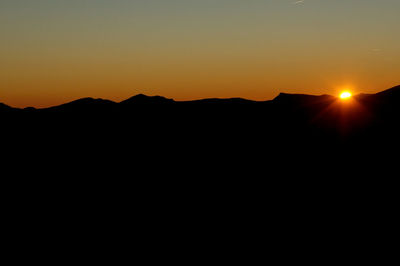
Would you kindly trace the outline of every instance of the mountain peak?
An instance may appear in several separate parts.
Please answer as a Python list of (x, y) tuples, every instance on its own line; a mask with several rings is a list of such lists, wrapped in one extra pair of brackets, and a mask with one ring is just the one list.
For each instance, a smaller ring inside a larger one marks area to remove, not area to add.
[(161, 96), (148, 96), (143, 94), (139, 94), (121, 102), (121, 104), (162, 104), (173, 103), (174, 101), (173, 99), (169, 99)]
[(89, 104), (106, 103), (112, 103), (112, 101), (99, 98), (95, 99), (95, 98), (88, 97), (86, 98), (82, 98), (69, 103), (70, 104)]
[(67, 103), (57, 106), (50, 107), (44, 109), (56, 110), (60, 110), (58, 109), (65, 110), (75, 110), (75, 109), (79, 110), (91, 108), (102, 108), (105, 106), (109, 106), (115, 104), (115, 102), (108, 100), (98, 98), (98, 99), (87, 97), (88, 98), (83, 98)]

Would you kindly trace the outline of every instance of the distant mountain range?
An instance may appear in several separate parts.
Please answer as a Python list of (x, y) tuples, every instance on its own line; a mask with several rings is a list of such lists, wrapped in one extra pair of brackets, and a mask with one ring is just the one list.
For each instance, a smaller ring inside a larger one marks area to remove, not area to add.
[(374, 94), (359, 94), (345, 101), (330, 95), (319, 96), (282, 93), (271, 101), (253, 101), (239, 98), (227, 99), (207, 99), (191, 101), (177, 101), (159, 96), (148, 96), (141, 94), (118, 103), (109, 100), (86, 98), (57, 106), (41, 109), (30, 108), (18, 109), (0, 103), (0, 115), (4, 134), (8, 134), (10, 140), (18, 137), (18, 141), (34, 138), (36, 142), (48, 146), (53, 144), (78, 143), (83, 147), (91, 143), (121, 147), (125, 150), (148, 152), (154, 150), (179, 150), (193, 155), (193, 151), (208, 150), (216, 154), (222, 150), (239, 150), (243, 153), (255, 153), (254, 149), (271, 151), (324, 149), (329, 150), (347, 147), (363, 147), (367, 142), (369, 147), (389, 147), (397, 143), (400, 132), (400, 85), (388, 90)]
[[(95, 191), (103, 196), (112, 195), (117, 199), (142, 193), (135, 201), (146, 202), (157, 199), (156, 205), (171, 197), (184, 194), (176, 200), (183, 203), (193, 191), (197, 191), (196, 200), (202, 201), (208, 197), (210, 192), (227, 202), (232, 198), (241, 198), (234, 205), (240, 204), (243, 198), (272, 202), (285, 200), (282, 191), (290, 195), (297, 195), (290, 204), (311, 191), (323, 195), (328, 187), (333, 191), (330, 197), (334, 202), (344, 194), (336, 191), (349, 188), (351, 192), (362, 190), (365, 184), (375, 187), (376, 181), (387, 182), (396, 171), (400, 146), (400, 86), (375, 94), (359, 94), (345, 101), (333, 96), (325, 95), (317, 96), (282, 93), (271, 101), (252, 101), (238, 98), (230, 99), (207, 99), (181, 102), (158, 96), (153, 97), (138, 95), (119, 103), (107, 100), (86, 98), (50, 108), (38, 109), (33, 108), (17, 109), (0, 103), (0, 136), (2, 153), (6, 159), (1, 165), (10, 167), (10, 176), (22, 176), (32, 184), (57, 193), (58, 188), (68, 188), (68, 192), (84, 186), (83, 192)], [(267, 196), (276, 189), (276, 183), (282, 188), (273, 199)], [(20, 181), (5, 174), (3, 179)], [(74, 198), (74, 194), (68, 194), (67, 200)], [(42, 176), (47, 176), (46, 181), (40, 182)], [(318, 202), (320, 196), (310, 199)]]
[[(23, 110), (30, 112), (37, 110), (45, 111), (64, 110), (85, 110), (89, 111), (91, 109), (113, 108), (117, 106), (131, 106), (138, 105), (143, 107), (145, 105), (172, 105), (172, 104), (185, 106), (192, 105), (226, 104), (272, 104), (270, 103), (297, 106), (311, 105), (326, 102), (326, 103), (338, 100), (338, 98), (330, 95), (323, 95), (319, 96), (302, 94), (292, 94), (282, 93), (274, 99), (270, 101), (256, 101), (239, 98), (232, 98), (224, 99), (216, 98), (187, 101), (177, 101), (160, 96), (147, 96), (143, 94), (139, 94), (119, 103), (110, 100), (89, 98), (83, 98), (61, 105), (47, 108), (39, 109), (31, 107), (23, 109), (11, 107), (3, 103), (0, 103), (0, 111)], [(361, 103), (365, 102), (370, 104), (372, 102), (379, 103), (386, 102), (395, 102), (400, 100), (400, 86), (397, 86), (390, 89), (374, 94), (361, 94), (353, 96), (353, 98)]]

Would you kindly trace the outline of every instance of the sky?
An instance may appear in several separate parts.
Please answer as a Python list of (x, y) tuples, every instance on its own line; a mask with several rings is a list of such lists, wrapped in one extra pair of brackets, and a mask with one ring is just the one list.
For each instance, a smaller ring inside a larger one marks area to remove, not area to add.
[(0, 102), (17, 107), (46, 107), (85, 97), (104, 98), (120, 101), (137, 94), (160, 95), (177, 100), (186, 100), (217, 97), (224, 98), (239, 97), (256, 100), (272, 100), (281, 92), (315, 94), (338, 94), (340, 90), (347, 88), (356, 93), (360, 92), (371, 93), (381, 91), (400, 84), (400, 0), (143, 0), (0, 0)]

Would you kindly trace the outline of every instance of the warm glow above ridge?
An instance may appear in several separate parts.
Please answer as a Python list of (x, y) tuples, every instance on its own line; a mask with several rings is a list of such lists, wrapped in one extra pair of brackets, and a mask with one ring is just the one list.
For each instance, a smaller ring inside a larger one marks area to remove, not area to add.
[(345, 100), (350, 99), (352, 97), (352, 93), (349, 91), (343, 91), (342, 93), (341, 91), (340, 98), (340, 99)]

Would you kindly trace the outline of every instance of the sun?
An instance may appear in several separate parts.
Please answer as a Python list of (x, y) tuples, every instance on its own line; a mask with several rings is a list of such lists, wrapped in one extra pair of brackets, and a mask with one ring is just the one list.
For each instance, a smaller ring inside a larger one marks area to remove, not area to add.
[(349, 91), (343, 91), (342, 93), (341, 91), (340, 97), (342, 100), (346, 100), (351, 98), (352, 97), (352, 93)]

